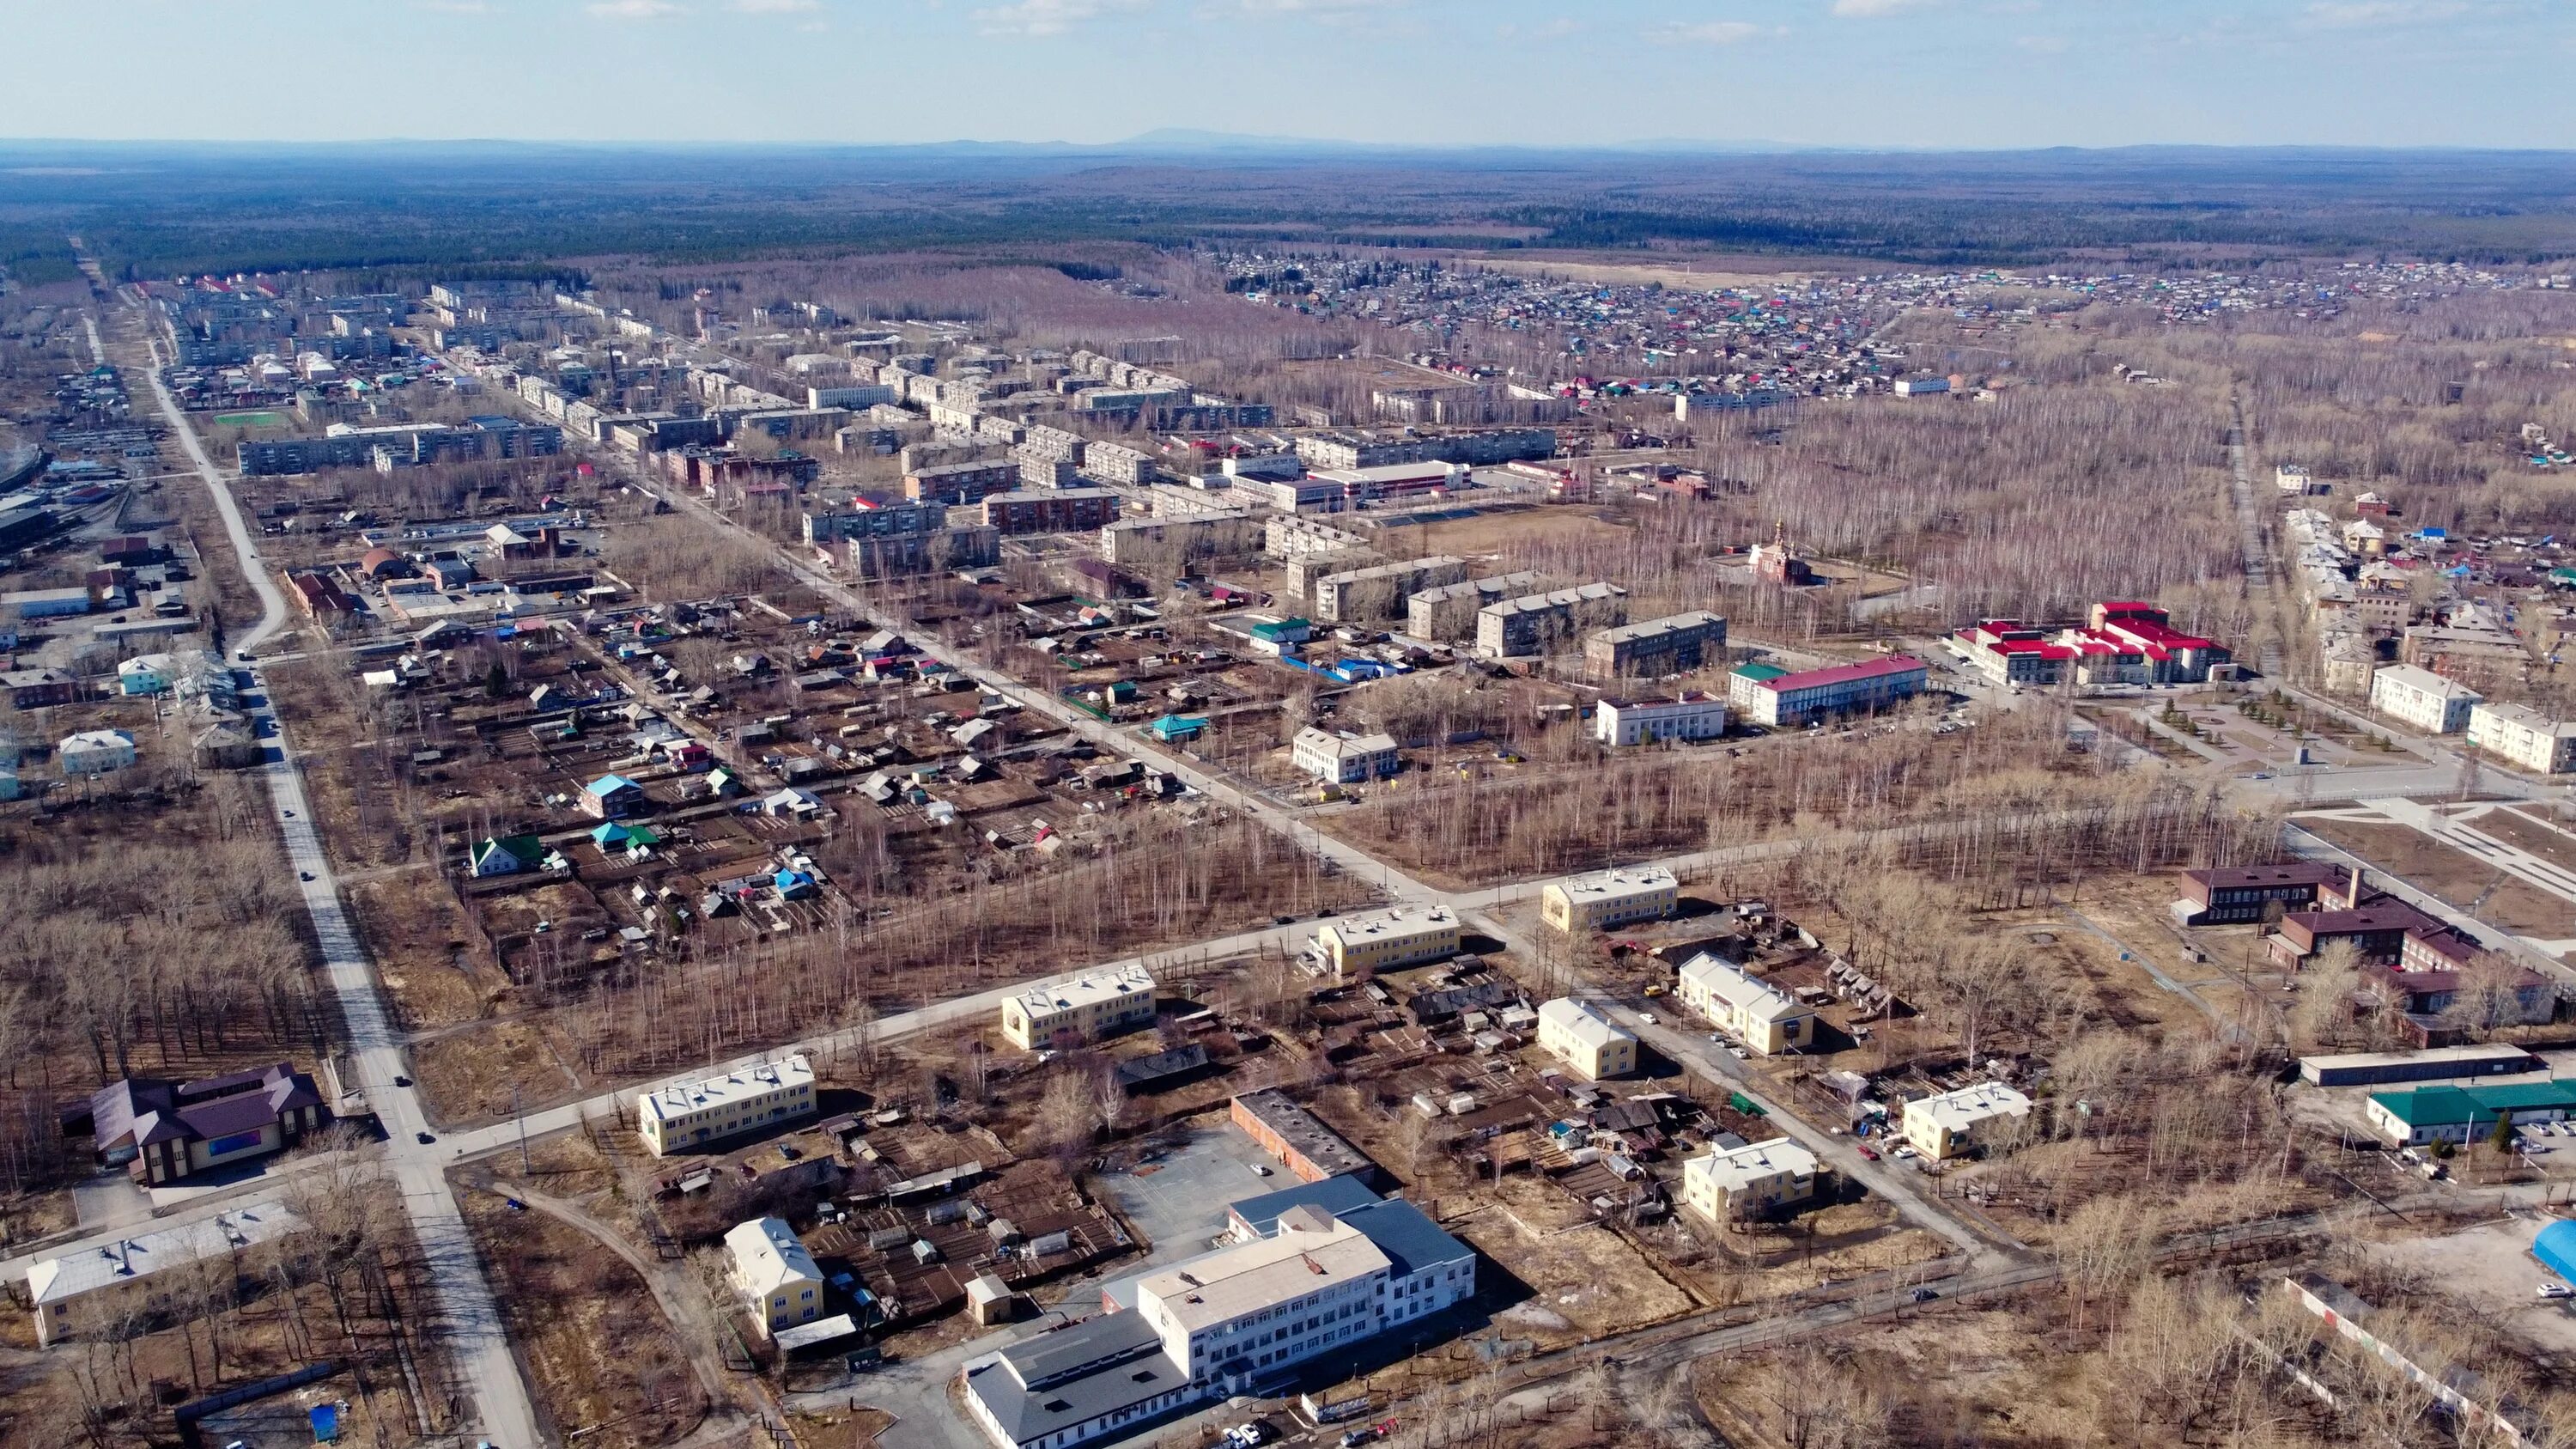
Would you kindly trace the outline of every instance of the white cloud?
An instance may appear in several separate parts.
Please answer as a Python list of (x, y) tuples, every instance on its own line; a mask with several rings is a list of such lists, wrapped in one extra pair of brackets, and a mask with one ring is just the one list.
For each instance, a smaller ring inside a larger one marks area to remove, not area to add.
[(1851, 18), (1880, 17), (1899, 13), (1926, 4), (1929, 0), (1835, 0), (1831, 7), (1833, 15)]
[(2458, 17), (2469, 7), (2460, 0), (2317, 0), (2306, 7), (2305, 16), (2311, 24), (2333, 28), (2372, 28), (2423, 24)]
[(1410, 0), (1239, 0), (1240, 7), (1245, 11), (1263, 13), (1299, 13), (1329, 16), (1338, 16), (1375, 9), (1394, 9), (1403, 7)]
[(2049, 35), (2026, 35), (2015, 38), (2015, 45), (2023, 50), (2043, 54), (2054, 54), (2064, 52), (2068, 47), (2068, 42), (2064, 37)]
[(417, 0), (419, 8), (438, 13), (462, 15), (486, 15), (495, 13), (495, 8), (484, 0)]
[(731, 0), (731, 8), (737, 12), (759, 15), (779, 15), (817, 12), (822, 8), (821, 0)]
[(979, 30), (989, 35), (1055, 36), (1115, 13), (1141, 10), (1148, 0), (1019, 0), (1015, 3), (975, 10), (974, 17)]
[(1770, 32), (1760, 25), (1741, 21), (1719, 21), (1715, 22), (1674, 22), (1658, 28), (1653, 34), (1663, 42), (1710, 45), (1730, 45), (1756, 38)]
[(666, 18), (685, 13), (683, 7), (669, 0), (596, 0), (586, 6), (587, 13), (596, 18), (623, 21), (642, 21)]

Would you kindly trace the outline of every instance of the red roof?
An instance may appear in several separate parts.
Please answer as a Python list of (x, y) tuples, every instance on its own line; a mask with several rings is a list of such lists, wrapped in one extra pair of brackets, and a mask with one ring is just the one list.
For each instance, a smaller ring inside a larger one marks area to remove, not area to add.
[(1872, 660), (1783, 675), (1767, 680), (1757, 681), (1758, 687), (1778, 692), (1787, 692), (1925, 670), (1927, 666), (1920, 659), (1900, 654)]

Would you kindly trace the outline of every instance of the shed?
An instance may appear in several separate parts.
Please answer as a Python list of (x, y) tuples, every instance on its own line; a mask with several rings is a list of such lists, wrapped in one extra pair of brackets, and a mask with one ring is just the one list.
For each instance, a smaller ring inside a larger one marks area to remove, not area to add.
[(978, 1276), (968, 1282), (966, 1291), (969, 1315), (976, 1324), (987, 1326), (1010, 1321), (1018, 1316), (1022, 1300), (997, 1276), (987, 1273)]

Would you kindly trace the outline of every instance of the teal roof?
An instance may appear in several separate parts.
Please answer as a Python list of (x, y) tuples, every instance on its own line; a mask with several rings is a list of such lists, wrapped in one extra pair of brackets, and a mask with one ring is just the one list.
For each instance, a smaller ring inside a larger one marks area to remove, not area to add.
[(526, 864), (535, 864), (543, 860), (547, 852), (542, 840), (533, 834), (487, 838), (474, 850), (474, 860), (483, 860), (495, 853), (506, 854)]
[(2409, 1091), (2372, 1094), (2370, 1100), (2408, 1127), (2474, 1125), (2491, 1119), (2502, 1112), (2518, 1112), (2553, 1107), (2576, 1110), (2576, 1080), (2556, 1079), (2545, 1082), (2514, 1083), (2468, 1087), (2436, 1086)]
[(1763, 663), (1748, 663), (1737, 667), (1730, 672), (1735, 676), (1757, 681), (1764, 681), (1783, 677), (1790, 673), (1787, 669), (1774, 665)]

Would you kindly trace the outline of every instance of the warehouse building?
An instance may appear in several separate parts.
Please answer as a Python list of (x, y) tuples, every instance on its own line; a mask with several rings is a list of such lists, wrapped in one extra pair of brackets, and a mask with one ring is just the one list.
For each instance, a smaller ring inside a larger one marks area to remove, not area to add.
[(2311, 1085), (2325, 1087), (2380, 1085), (2500, 1075), (2518, 1075), (2546, 1070), (2545, 1061), (2521, 1047), (2501, 1042), (2453, 1046), (2417, 1051), (2338, 1054), (2304, 1057), (2299, 1062), (2301, 1078)]
[(1282, 1164), (1303, 1183), (1314, 1183), (1345, 1175), (1366, 1178), (1374, 1174), (1375, 1164), (1362, 1152), (1279, 1089), (1265, 1088), (1231, 1098), (1229, 1122)]
[(2469, 1086), (2442, 1085), (2370, 1095), (2364, 1113), (2373, 1129), (2392, 1147), (2420, 1145), (2440, 1141), (2463, 1144), (2486, 1137), (2500, 1116), (2517, 1125), (2533, 1122), (2558, 1122), (2576, 1115), (2576, 1080), (2554, 1079), (2549, 1081)]

